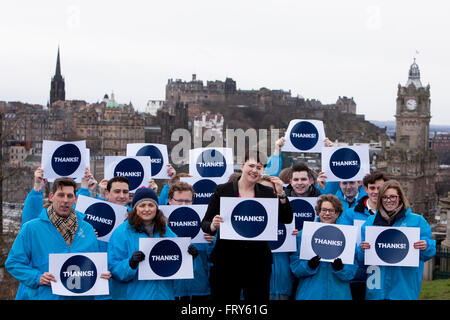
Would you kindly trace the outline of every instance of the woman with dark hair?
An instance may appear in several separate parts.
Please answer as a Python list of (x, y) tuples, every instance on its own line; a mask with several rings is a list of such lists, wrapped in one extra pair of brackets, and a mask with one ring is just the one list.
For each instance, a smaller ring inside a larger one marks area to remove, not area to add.
[(378, 195), (377, 204), (377, 211), (375, 215), (370, 215), (361, 228), (361, 243), (357, 250), (358, 261), (360, 265), (364, 265), (364, 250), (372, 250), (370, 243), (365, 241), (366, 226), (394, 227), (413, 227), (420, 228), (420, 240), (413, 244), (414, 249), (420, 250), (418, 267), (386, 266), (372, 266), (373, 273), (368, 275), (366, 286), (366, 300), (417, 300), (420, 293), (424, 262), (432, 258), (436, 252), (436, 241), (432, 239), (431, 228), (425, 219), (420, 215), (412, 212), (408, 201), (401, 185), (397, 180), (388, 180), (381, 185)]
[[(290, 265), (292, 273), (299, 278), (295, 299), (298, 300), (351, 300), (350, 281), (356, 273), (357, 269), (357, 265), (353, 264), (343, 264), (339, 257), (332, 262), (323, 262), (319, 256), (315, 256), (309, 260), (300, 260), (301, 237), (303, 230), (297, 238), (297, 252), (290, 255)], [(317, 221), (323, 223), (335, 224), (343, 209), (341, 201), (335, 196), (330, 194), (326, 194), (321, 196), (318, 200), (315, 209), (318, 215)]]
[(149, 188), (139, 188), (134, 195), (132, 203), (132, 211), (128, 212), (128, 219), (118, 227), (116, 229), (111, 236), (108, 248), (108, 265), (111, 269), (113, 281), (111, 285), (111, 293), (112, 299), (129, 300), (174, 300), (173, 284), (173, 280), (138, 280), (138, 269), (139, 263), (145, 259), (145, 254), (139, 250), (139, 239), (144, 238), (177, 237), (175, 233), (168, 227), (166, 218), (158, 207), (158, 198), (155, 192)]
[[(273, 262), (271, 251), (267, 241), (231, 240), (221, 239), (219, 232), (210, 259), (213, 264), (210, 271), (210, 280), (213, 300), (239, 300), (243, 289), (244, 300), (269, 300), (271, 266)], [(220, 202), (222, 197), (265, 198), (276, 198), (277, 196), (272, 188), (264, 186), (258, 183), (263, 172), (266, 161), (261, 153), (247, 150), (244, 161), (241, 167), (242, 174), (238, 180), (218, 185), (210, 200), (207, 211), (202, 221), (202, 230), (210, 235), (216, 235), (220, 225), (224, 221), (220, 214)], [(288, 200), (284, 194), (279, 194), (278, 210), (278, 221), (284, 223), (292, 223), (293, 213)]]

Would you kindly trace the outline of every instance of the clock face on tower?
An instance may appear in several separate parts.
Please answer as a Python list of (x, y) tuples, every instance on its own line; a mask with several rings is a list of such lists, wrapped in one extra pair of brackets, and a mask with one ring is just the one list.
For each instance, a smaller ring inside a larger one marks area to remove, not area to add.
[(406, 106), (408, 110), (415, 110), (417, 105), (416, 100), (412, 99), (408, 99), (406, 102)]

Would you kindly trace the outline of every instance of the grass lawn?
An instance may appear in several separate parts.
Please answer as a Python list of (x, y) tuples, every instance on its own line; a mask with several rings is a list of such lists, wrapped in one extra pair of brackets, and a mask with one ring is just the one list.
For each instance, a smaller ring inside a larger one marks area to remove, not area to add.
[(450, 279), (441, 279), (437, 280), (422, 282), (421, 290), (419, 300), (450, 300)]

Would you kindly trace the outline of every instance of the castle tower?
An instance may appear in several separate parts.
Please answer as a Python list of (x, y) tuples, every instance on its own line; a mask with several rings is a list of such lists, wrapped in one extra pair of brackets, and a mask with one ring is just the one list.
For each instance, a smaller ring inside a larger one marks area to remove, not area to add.
[(385, 172), (389, 178), (398, 180), (402, 185), (411, 204), (413, 212), (423, 215), (431, 224), (434, 220), (435, 210), (437, 204), (435, 187), (437, 180), (437, 158), (429, 143), (429, 125), (431, 117), (430, 106), (430, 84), (424, 87), (421, 82), (419, 68), (415, 60), (410, 67), (406, 86), (398, 85), (396, 104), (396, 138), (395, 145), (383, 151), (377, 163), (377, 168)]
[(50, 99), (50, 105), (54, 102), (60, 100), (64, 101), (65, 99), (65, 83), (64, 79), (61, 74), (60, 57), (60, 53), (59, 48), (58, 46), (57, 60), (55, 74), (52, 78), (51, 82)]

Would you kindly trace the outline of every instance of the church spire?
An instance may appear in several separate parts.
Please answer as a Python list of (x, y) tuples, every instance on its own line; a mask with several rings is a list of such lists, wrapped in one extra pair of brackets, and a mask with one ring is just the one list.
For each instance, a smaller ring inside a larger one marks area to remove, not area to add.
[(50, 106), (54, 102), (60, 100), (64, 101), (65, 99), (65, 83), (64, 79), (61, 74), (60, 55), (59, 45), (58, 47), (57, 58), (55, 74), (52, 78), (51, 82), (50, 97)]
[(58, 45), (57, 60), (56, 65), (55, 76), (61, 76), (60, 58), (60, 49)]

